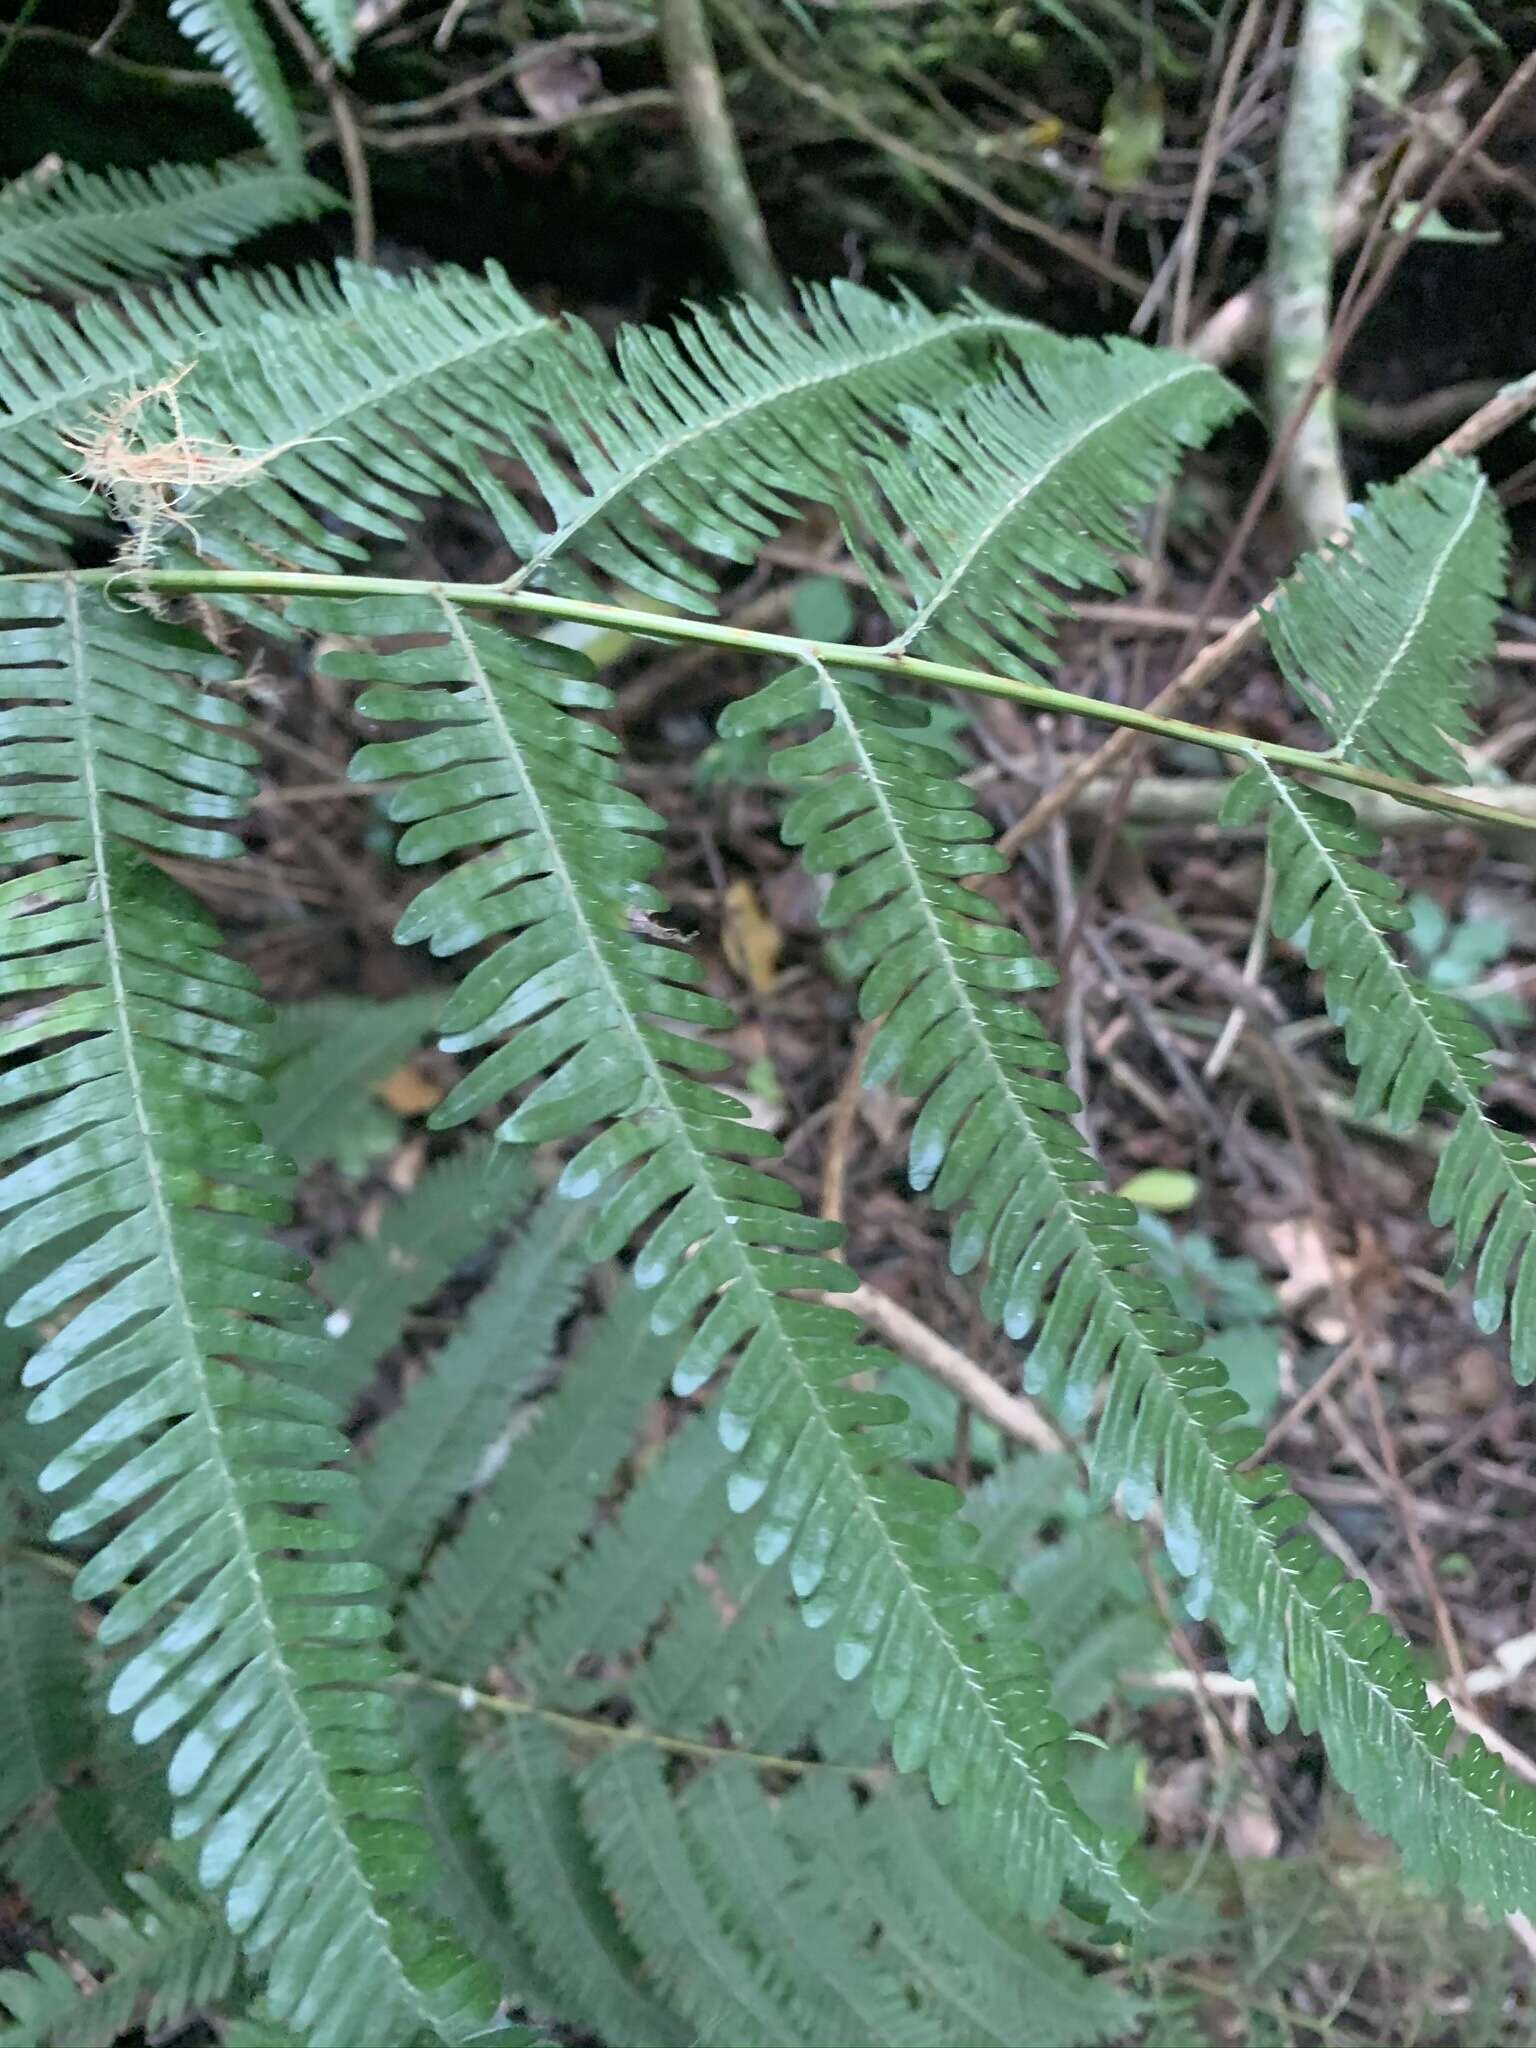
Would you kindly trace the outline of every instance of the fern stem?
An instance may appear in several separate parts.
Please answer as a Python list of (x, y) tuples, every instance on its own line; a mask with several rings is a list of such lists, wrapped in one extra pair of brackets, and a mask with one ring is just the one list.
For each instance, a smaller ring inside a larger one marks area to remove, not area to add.
[[(1536, 830), (1532, 817), (1439, 788), (1429, 788), (1310, 750), (1262, 740), (1076, 694), (1045, 684), (875, 648), (796, 637), (605, 603), (478, 584), (450, 584), (430, 580), (254, 570), (126, 570), (109, 568), (75, 573), (77, 585), (107, 589), (122, 584), (151, 593), (207, 596), (216, 602), (220, 593), (353, 598), (380, 596), (440, 598), (456, 606), (504, 610), (528, 616), (583, 623), (629, 635), (727, 648), (791, 664), (809, 659), (839, 670), (873, 673), (1009, 699), (1037, 709), (1085, 719), (1345, 783), (1435, 813), (1522, 832)], [(31, 573), (0, 576), (0, 584), (53, 580)]]
[(891, 1771), (883, 1766), (859, 1766), (732, 1748), (667, 1734), (633, 1723), (621, 1725), (580, 1716), (509, 1696), (482, 1691), (456, 1681), (406, 1671), (400, 1682), (454, 1699), (466, 1711), (479, 1707), (505, 1716), (534, 1718), (584, 1740), (594, 1739), (613, 1744), (639, 1744), (716, 1763), (732, 1760), (800, 1776), (830, 1772), (871, 1784), (890, 1779)]

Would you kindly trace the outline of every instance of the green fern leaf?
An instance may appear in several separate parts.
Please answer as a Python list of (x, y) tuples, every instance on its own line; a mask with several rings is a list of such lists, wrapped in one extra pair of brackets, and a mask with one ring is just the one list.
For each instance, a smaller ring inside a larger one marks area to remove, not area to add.
[(386, 1210), (374, 1237), (353, 1236), (315, 1273), (315, 1290), (331, 1307), (324, 1326), (330, 1344), (324, 1384), (341, 1411), (349, 1412), (374, 1376), (384, 1355), (399, 1341), (408, 1314), (429, 1300), (461, 1263), (482, 1249), (529, 1204), (535, 1189), (525, 1156), (513, 1148), (471, 1143), (431, 1168), (407, 1195)]
[[(693, 1736), (725, 1725), (735, 1745), (794, 1753), (806, 1740), (816, 1740), (823, 1754), (849, 1761), (846, 1750), (821, 1739), (818, 1724), (850, 1700), (868, 1711), (863, 1693), (839, 1682), (827, 1640), (799, 1626), (789, 1609), (787, 1580), (780, 1564), (761, 1566), (753, 1555), (750, 1523), (736, 1523), (712, 1556), (706, 1581), (693, 1565), (670, 1596), (667, 1624), (651, 1643), (630, 1684), (636, 1712), (647, 1725)], [(773, 1680), (782, 1674), (803, 1711), (790, 1707), (787, 1720)], [(764, 1727), (770, 1720), (782, 1729), (782, 1737), (769, 1737)], [(689, 1544), (684, 1554), (697, 1555), (697, 1546)], [(649, 1472), (636, 1491), (651, 1484)]]
[(860, 1929), (878, 1928), (877, 1954), (890, 1978), (905, 1985), (915, 2005), (922, 2043), (952, 2043), (958, 2048), (1014, 2048), (1025, 2013), (1031, 2048), (1090, 2048), (1092, 2044), (1136, 2035), (1137, 2004), (1104, 1978), (1090, 1976), (1043, 1933), (1020, 1923), (1001, 1894), (989, 1895), (967, 1863), (948, 1817), (933, 1813), (895, 1787), (855, 1807), (846, 1786), (824, 1773), (808, 1777), (779, 1808), (784, 1829), (808, 1861), (813, 1885), (802, 1911), (849, 1916)]
[(233, 1941), (205, 1900), (135, 1873), (125, 1881), (140, 1903), (135, 1911), (72, 1916), (76, 1947), (97, 1974), (86, 1983), (41, 1951), (28, 1958), (29, 1970), (0, 1972), (0, 2005), (9, 2006), (17, 2027), (0, 2031), (0, 2044), (16, 2048), (107, 2048), (137, 2022), (150, 2038), (169, 2036), (225, 1996), (235, 1978), (238, 1954)]
[(355, 40), (355, 23), (357, 10), (353, 0), (298, 0), (299, 7), (322, 44), (339, 65), (344, 67), (349, 63)]
[(274, 49), (253, 0), (168, 0), (169, 17), (200, 53), (224, 75), (238, 110), (250, 122), (275, 161), (286, 169), (298, 170), (303, 157), (296, 113)]
[(580, 483), (574, 486), (527, 428), (518, 443), (554, 517), (547, 531), (482, 466), (475, 478), (520, 563), (508, 586), (542, 585), (582, 595), (602, 594), (589, 570), (685, 611), (707, 608), (715, 580), (685, 549), (749, 564), (797, 496), (826, 500), (840, 493), (844, 466), (875, 420), (914, 403), (932, 404), (976, 379), (994, 352), (1019, 349), (1033, 356), (1060, 346), (1045, 329), (973, 302), (940, 317), (841, 282), (804, 290), (798, 316), (740, 302), (721, 316), (699, 313), (668, 331), (632, 327), (621, 334), (616, 372), (590, 329), (570, 324), (566, 347), (541, 359), (538, 405), (565, 442)]
[[(233, 160), (207, 165), (165, 162), (143, 171), (116, 169), (98, 175), (67, 164), (43, 187), (10, 203), (0, 215), (0, 287), (13, 292), (78, 290), (113, 286), (126, 277), (155, 277), (198, 258), (227, 253), (243, 241), (287, 221), (311, 219), (341, 203), (330, 189), (305, 175), (297, 162), (279, 167)], [(22, 309), (5, 306), (7, 322)]]
[(1287, 679), (1326, 726), (1339, 757), (1394, 773), (1405, 771), (1455, 783), (1467, 780), (1457, 746), (1472, 734), (1466, 707), (1474, 666), (1491, 653), (1497, 609), (1504, 591), (1507, 530), (1496, 499), (1476, 462), (1464, 459), (1373, 491), (1352, 529), (1350, 548), (1309, 555), (1263, 615), (1265, 632)]
[(1454, 1135), (1439, 1161), (1431, 1199), (1431, 1221), (1453, 1227), (1457, 1265), (1470, 1263), (1481, 1243), (1472, 1305), (1479, 1327), (1491, 1335), (1510, 1314), (1512, 1369), (1521, 1385), (1536, 1379), (1536, 1156), (1529, 1143), (1493, 1123), (1483, 1106), (1488, 1039), (1459, 999), (1429, 988), (1405, 969), (1384, 936), (1410, 923), (1397, 883), (1367, 864), (1380, 847), (1343, 801), (1284, 780), (1258, 765), (1230, 792), (1226, 816), (1239, 823), (1267, 810), (1270, 820), (1270, 856), (1278, 878), (1273, 907), (1274, 929), (1285, 940), (1305, 932), (1306, 959), (1322, 973), (1329, 1012), (1344, 1029), (1346, 1055), (1359, 1071), (1355, 1105), (1361, 1115), (1384, 1115), (1394, 1129), (1412, 1129), (1431, 1095), (1448, 1100), (1459, 1115)]
[(67, 1583), (29, 1563), (0, 1563), (0, 1869), (36, 1910), (62, 1921), (71, 1913), (127, 1903), (120, 1879), (121, 1863), (105, 1796), (85, 1775), (93, 1747), (83, 1646)]
[(716, 2048), (807, 2048), (827, 2035), (808, 2031), (765, 1969), (758, 1944), (723, 1924), (707, 1892), (663, 1780), (659, 1757), (637, 1746), (599, 1759), (581, 1775), (581, 1812), (609, 1889), (620, 1903), (624, 1925), (661, 1993), (685, 2015), (699, 2040)]
[(84, 300), (68, 315), (40, 302), (17, 302), (0, 310), (0, 552), (30, 564), (58, 551), (80, 521), (99, 516), (99, 501), (69, 475), (80, 459), (69, 446), (102, 431), (104, 415), (130, 395), (198, 363), (239, 335), (243, 346), (258, 329), (271, 347), (292, 340), (315, 322), (344, 312), (347, 302), (329, 274), (309, 269), (290, 276), (280, 272), (216, 273), (207, 280), (173, 283), (160, 290)]
[(366, 748), (353, 766), (359, 777), (404, 778), (391, 801), (406, 863), (488, 848), (418, 894), (396, 932), (450, 954), (505, 930), (515, 933), (465, 976), (445, 1016), (445, 1048), (458, 1051), (500, 1041), (436, 1114), (443, 1124), (471, 1116), (529, 1082), (538, 1084), (499, 1129), (509, 1142), (540, 1142), (607, 1125), (568, 1166), (561, 1187), (573, 1197), (608, 1190), (588, 1249), (607, 1257), (664, 1210), (635, 1261), (636, 1283), (657, 1293), (650, 1323), (660, 1335), (693, 1327), (673, 1377), (679, 1392), (697, 1389), (729, 1358), (736, 1364), (721, 1410), (721, 1431), (740, 1458), (730, 1486), (736, 1508), (757, 1507), (761, 1555), (784, 1555), (810, 1621), (836, 1626), (840, 1669), (850, 1678), (867, 1669), (904, 1768), (925, 1767), (942, 1801), (958, 1800), (975, 1825), (978, 1847), (1004, 1865), (1033, 1911), (1046, 1911), (1067, 1879), (1098, 1889), (1134, 1918), (1138, 1897), (1062, 1784), (1064, 1726), (1049, 1708), (1038, 1654), (1023, 1636), (1017, 1611), (999, 1598), (988, 1638), (977, 1640), (972, 1617), (996, 1584), (948, 1553), (955, 1501), (950, 1489), (875, 1461), (901, 1404), (851, 1388), (848, 1379), (882, 1357), (860, 1349), (853, 1318), (795, 1295), (849, 1286), (847, 1271), (826, 1257), (839, 1233), (795, 1209), (787, 1190), (753, 1163), (777, 1150), (737, 1103), (693, 1077), (719, 1068), (723, 1055), (672, 1026), (728, 1027), (731, 1014), (699, 989), (699, 966), (632, 923), (664, 905), (648, 882), (659, 821), (615, 782), (607, 733), (572, 712), (608, 701), (586, 663), (546, 643), (519, 642), (460, 615), (446, 601), (304, 605), (298, 616), (333, 634), (437, 634), (439, 644), (396, 654), (327, 657), (335, 671), (375, 683), (360, 702), (365, 716), (432, 723), (430, 733)]
[[(214, 382), (225, 361), (249, 364), (253, 352), (266, 364), (309, 349), (354, 361), (372, 336), (394, 327), (396, 312), (409, 328), (421, 302), (439, 293), (456, 304), (488, 289), (456, 272), (437, 273), (428, 284), (344, 265), (336, 275), (314, 268), (297, 271), (216, 272), (210, 279), (81, 303), (69, 316), (37, 303), (17, 302), (0, 312), (0, 550), (33, 564), (41, 547), (55, 553), (81, 520), (102, 518), (105, 507), (69, 475), (114, 412), (171, 376), (188, 404), (201, 381)], [(176, 432), (176, 421), (164, 408), (147, 402), (131, 428), (150, 442)], [(224, 437), (206, 421), (195, 430), (217, 441)]]
[(640, 1959), (616, 1918), (585, 1835), (563, 1742), (548, 1729), (533, 1722), (509, 1722), (475, 1747), (466, 1759), (465, 1780), (479, 1823), (497, 1853), (513, 1919), (560, 2002), (558, 2018), (619, 2048), (662, 2048), (690, 2041), (694, 2036), (644, 1985)]
[(571, 1308), (581, 1271), (580, 1250), (573, 1240), (579, 1221), (565, 1206), (547, 1202), (504, 1254), (498, 1272), (428, 1369), (376, 1431), (361, 1477), (363, 1528), (360, 1548), (396, 1580), (412, 1576), (437, 1526), (471, 1482), (511, 1420), (513, 1402), (548, 1365), (558, 1327)]
[[(512, 1443), (504, 1462), (472, 1506), (459, 1533), (441, 1548), (406, 1607), (401, 1634), (414, 1663), (438, 1675), (474, 1682), (517, 1640), (593, 1516), (596, 1498), (631, 1444), (644, 1409), (663, 1389), (676, 1349), (651, 1336), (632, 1298), (623, 1297), (566, 1367), (556, 1390), (534, 1414), (530, 1427)], [(567, 1596), (553, 1611), (571, 1621), (592, 1654), (603, 1655), (600, 1616), (581, 1616), (572, 1604), (577, 1590), (567, 1585)]]
[(1321, 1726), (1339, 1777), (1372, 1823), (1395, 1835), (1415, 1868), (1506, 1907), (1536, 1895), (1536, 1797), (1485, 1766), (1478, 1746), (1448, 1759), (1449, 1709), (1432, 1711), (1403, 1645), (1307, 1538), (1287, 1535), (1304, 1511), (1274, 1467), (1239, 1473), (1259, 1434), (1231, 1426), (1244, 1408), (1148, 1266), (1131, 1205), (1109, 1194), (1070, 1121), (1077, 1100), (1057, 1077), (1065, 1058), (1016, 995), (1054, 979), (989, 899), (961, 884), (1003, 865), (949, 758), (909, 737), (927, 711), (815, 666), (793, 671), (729, 713), (721, 728), (734, 736), (828, 715), (826, 731), (778, 759), (785, 779), (800, 790), (784, 817), (785, 838), (805, 846), (808, 867), (835, 877), (822, 911), (862, 976), (860, 1011), (883, 1021), (866, 1055), (866, 1080), (894, 1084), (922, 1101), (910, 1141), (909, 1178), (955, 1210), (950, 1262), (960, 1272), (987, 1262), (982, 1308), (1013, 1337), (1030, 1341), (1024, 1384), (1077, 1427), (1087, 1422), (1099, 1382), (1110, 1380), (1092, 1451), (1097, 1492), (1143, 1515), (1161, 1488), (1168, 1553), (1188, 1580), (1192, 1611), (1214, 1617), (1274, 1726), (1287, 1719), (1286, 1655), (1305, 1724)]
[(756, 1973), (794, 2023), (794, 2037), (812, 2043), (832, 2040), (878, 2048), (929, 2048), (929, 2039), (884, 1958), (869, 1954), (866, 1929), (854, 1930), (814, 1892), (812, 1870), (798, 1859), (780, 1815), (749, 1768), (716, 1767), (700, 1772), (675, 1804), (683, 1842), (722, 1929), (741, 1948), (756, 1955)]
[(1204, 441), (1241, 403), (1234, 389), (1209, 367), (1171, 353), (1113, 340), (1106, 344), (1058, 344), (1029, 361), (1027, 384), (1015, 374), (1003, 375), (943, 412), (911, 419), (907, 444), (873, 463), (877, 492), (851, 480), (856, 519), (849, 535), (897, 632), (892, 648), (1029, 677), (1052, 657), (1041, 635), (1069, 605), (1061, 590), (1119, 587), (1106, 552), (1132, 546), (1126, 508), (1149, 500), (1171, 473), (1181, 450)]
[(205, 686), (230, 672), (200, 641), (64, 583), (7, 585), (0, 676), (0, 815), (0, 860), (23, 870), (0, 887), (5, 936), (0, 998), (29, 997), (0, 1030), (7, 1173), (0, 1185), (0, 1270), (44, 1248), (65, 1247), (9, 1310), (11, 1324), (53, 1323), (24, 1373), (39, 1423), (75, 1415), (80, 1430), (40, 1475), (45, 1493), (79, 1485), (50, 1533), (62, 1545), (94, 1535), (100, 1546), (75, 1578), (77, 1598), (118, 1597), (96, 1632), (103, 1648), (135, 1641), (108, 1698), (142, 1743), (177, 1734), (169, 1770), (179, 1836), (200, 1836), (199, 1875), (267, 1971), (270, 2000), (318, 2044), (354, 2041), (365, 2022), (391, 2042), (434, 2028), (455, 2039), (475, 2023), (479, 1981), (431, 1931), (405, 1916), (431, 1872), (400, 1787), (382, 1612), (364, 1602), (377, 1571), (335, 1558), (350, 1540), (343, 1522), (298, 1511), (337, 1499), (339, 1436), (330, 1404), (301, 1382), (324, 1364), (297, 1262), (264, 1233), (287, 1217), (280, 1166), (240, 1111), (257, 1094), (264, 1007), (195, 906), (138, 849), (186, 858), (225, 853), (250, 780), (235, 711)]
[(371, 1092), (431, 1037), (443, 1006), (436, 992), (428, 991), (385, 1002), (332, 996), (281, 1010), (275, 1031), (271, 1099), (262, 1116), (264, 1139), (303, 1172), (335, 1156), (359, 1121), (374, 1104)]
[(492, 1966), (508, 2002), (547, 2016), (555, 2005), (512, 1923), (499, 1867), (470, 1800), (464, 1779), (465, 1734), (476, 1726), (457, 1695), (413, 1683), (404, 1693), (405, 1722), (409, 1751), (437, 1861), (438, 1878), (427, 1904), (470, 1950)]
[[(587, 1548), (566, 1565), (558, 1599), (545, 1603), (532, 1628), (524, 1661), (527, 1669), (567, 1697), (574, 1665), (589, 1657), (605, 1665), (641, 1645), (662, 1614), (685, 1594), (694, 1567), (732, 1520), (724, 1489), (731, 1462), (710, 1416), (701, 1416), (680, 1426), (611, 1518), (595, 1531)], [(663, 1352), (665, 1372), (676, 1360), (675, 1342)], [(638, 1303), (631, 1311), (633, 1322), (643, 1328), (643, 1311)]]
[[(295, 379), (283, 352), (236, 336), (178, 389), (184, 433), (239, 453), (233, 470), (179, 491), (174, 510), (195, 534), (200, 551), (235, 566), (270, 566), (273, 559), (321, 571), (364, 556), (367, 549), (341, 526), (374, 540), (398, 540), (418, 522), (422, 498), (460, 488), (457, 472), (442, 456), (473, 442), (501, 453), (513, 448), (505, 421), (523, 417), (533, 363), (556, 344), (554, 329), (514, 291), (499, 266), (490, 264), (482, 278), (449, 268), (404, 284), (376, 287), (367, 275), (348, 289), (350, 319), (322, 323), (306, 341), (302, 379)], [(177, 531), (169, 525), (139, 537), (150, 552)], [(372, 296), (382, 290), (388, 299), (370, 314)]]

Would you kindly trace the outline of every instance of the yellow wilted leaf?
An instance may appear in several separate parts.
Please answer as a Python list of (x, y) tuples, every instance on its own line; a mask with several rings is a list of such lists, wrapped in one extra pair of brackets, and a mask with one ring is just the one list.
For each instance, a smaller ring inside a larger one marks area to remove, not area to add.
[(771, 993), (777, 982), (779, 957), (784, 943), (782, 933), (763, 909), (753, 885), (743, 878), (729, 883), (724, 894), (724, 919), (721, 944), (728, 964), (759, 996)]
[(422, 1115), (434, 1109), (443, 1098), (444, 1089), (416, 1063), (408, 1062), (375, 1086), (374, 1093), (397, 1115), (406, 1118)]

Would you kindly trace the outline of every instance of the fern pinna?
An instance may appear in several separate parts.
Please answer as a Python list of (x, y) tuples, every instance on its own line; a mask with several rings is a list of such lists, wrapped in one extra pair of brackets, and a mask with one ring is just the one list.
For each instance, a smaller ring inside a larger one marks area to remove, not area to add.
[(138, 618), (127, 632), (110, 603), (67, 582), (6, 587), (4, 857), (16, 870), (6, 889), (5, 994), (32, 1000), (4, 1026), (7, 1173), (0, 1265), (46, 1251), (55, 1256), (10, 1307), (13, 1324), (31, 1325), (88, 1296), (37, 1350), (24, 1371), (38, 1422), (76, 1413), (84, 1426), (38, 1477), (43, 1491), (69, 1496), (50, 1533), (61, 1544), (101, 1531), (101, 1545), (75, 1582), (79, 1598), (118, 1595), (98, 1635), (134, 1647), (114, 1679), (110, 1701), (143, 1743), (177, 1731), (169, 1766), (177, 1834), (199, 1836), (199, 1879), (224, 1895), (230, 1922), (266, 1964), (269, 1998), (317, 2041), (344, 2043), (382, 2011), (391, 2029), (467, 2031), (479, 2009), (472, 1968), (410, 1913), (423, 1862), (394, 1738), (375, 1567), (351, 1560), (346, 1522), (310, 1511), (336, 1499), (337, 1415), (315, 1372), (320, 1351), (300, 1267), (263, 1229), (286, 1218), (283, 1170), (241, 1108), (257, 1096), (262, 1001), (190, 902), (145, 855), (217, 857), (235, 845), (223, 822), (237, 816), (250, 786), (250, 744), (231, 730), (232, 707), (207, 689), (229, 665), (191, 635)]
[[(773, 739), (785, 838), (815, 877), (872, 1034), (866, 1077), (914, 1101), (908, 1178), (950, 1216), (950, 1263), (1021, 1351), (1022, 1384), (1084, 1440), (1096, 1503), (1157, 1520), (1192, 1616), (1212, 1618), (1275, 1728), (1294, 1710), (1414, 1870), (1503, 1910), (1536, 1903), (1534, 1802), (1428, 1696), (1408, 1649), (1315, 1544), (1195, 1324), (1179, 1315), (1075, 1124), (1063, 1057), (1028, 1000), (1053, 974), (1015, 926), (990, 825), (911, 690), (936, 682), (1201, 743), (1242, 758), (1229, 815), (1268, 819), (1275, 930), (1317, 967), (1367, 1114), (1456, 1110), (1433, 1196), (1488, 1330), (1509, 1310), (1516, 1377), (1536, 1374), (1536, 1166), (1484, 1105), (1486, 1039), (1449, 996), (1420, 986), (1391, 945), (1400, 899), (1333, 783), (1476, 816), (1458, 780), (1469, 686), (1502, 582), (1503, 523), (1476, 467), (1446, 464), (1373, 496), (1347, 546), (1305, 563), (1266, 613), (1278, 664), (1331, 743), (1311, 752), (1135, 713), (1052, 686), (1050, 632), (1080, 592), (1113, 590), (1142, 515), (1239, 401), (1208, 367), (1135, 345), (1070, 343), (969, 300), (943, 316), (847, 286), (809, 292), (795, 315), (740, 307), (622, 336), (612, 362), (588, 329), (546, 318), (494, 271), (400, 280), (356, 270), (215, 277), (81, 307), (5, 306), (0, 545), (24, 571), (0, 581), (0, 1053), (0, 1265), (42, 1455), (6, 1479), (57, 1508), (48, 1541), (16, 1541), (4, 1576), (60, 1566), (93, 1620), (92, 1642), (38, 1653), (63, 1591), (17, 1595), (0, 1686), (96, 1678), (170, 1797), (44, 1801), (95, 1731), (92, 1711), (0, 1763), (5, 1844), (61, 1830), (92, 1992), (43, 1955), (0, 1998), (42, 2040), (94, 2017), (237, 2004), (253, 2039), (455, 2041), (515, 2012), (620, 2041), (814, 2040), (825, 2019), (870, 2042), (1005, 2040), (1023, 1981), (1037, 1984), (1043, 2040), (1113, 2039), (1133, 2011), (1018, 1914), (1129, 1943), (1162, 1939), (1159, 1901), (1127, 1828), (1102, 1818), (1078, 1768), (1047, 1612), (1031, 1618), (1006, 1536), (915, 1456), (886, 1353), (861, 1340), (839, 1228), (805, 1211), (728, 1076), (733, 1015), (664, 921), (661, 818), (627, 787), (606, 684), (542, 624), (604, 624), (775, 663), (721, 721), (727, 739)], [(165, 613), (189, 595), (221, 620), (312, 642), (372, 733), (352, 765), (424, 880), (396, 931), (446, 963), (437, 992), (364, 1018), (346, 1052), (321, 1018), (276, 1048), (260, 993), (170, 869), (237, 855), (254, 777), (230, 659)], [(376, 1239), (334, 1251), (311, 1288), (291, 1243), (292, 1162), (324, 1159), (345, 1107), (430, 1027), (460, 1074), (433, 1125), (484, 1127), (460, 1157), (435, 1162)], [(720, 563), (748, 564), (807, 501), (835, 516), (890, 629), (884, 645), (828, 644), (714, 621)], [(142, 241), (100, 253), (88, 180), (60, 193), (52, 270), (20, 249), (15, 284), (102, 284), (259, 223), (227, 176), (148, 179)], [(483, 586), (371, 573), (439, 494), (492, 517), (515, 563)], [(427, 1374), (367, 1410), (379, 1356), (412, 1341), (412, 1311), (487, 1257), (495, 1276)], [(175, 11), (263, 117), (264, 61), (243, 6), (204, 0)], [(56, 567), (103, 509), (129, 528), (117, 568)], [(632, 1290), (588, 1330), (582, 1273), (623, 1260)], [(313, 1), (305, 18), (344, 57), (347, 13)], [(652, 1464), (634, 1448), (663, 1400), (667, 1440)], [(722, 1718), (739, 1758), (707, 1754)]]

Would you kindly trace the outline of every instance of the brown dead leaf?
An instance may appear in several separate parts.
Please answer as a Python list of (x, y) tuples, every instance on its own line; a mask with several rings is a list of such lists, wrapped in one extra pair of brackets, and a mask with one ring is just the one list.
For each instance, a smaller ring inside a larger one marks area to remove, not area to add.
[(572, 50), (557, 43), (546, 48), (529, 51), (514, 75), (520, 95), (531, 114), (544, 119), (561, 120), (601, 92), (603, 80), (599, 65), (589, 53)]
[(1281, 1841), (1281, 1830), (1268, 1803), (1254, 1787), (1241, 1793), (1225, 1817), (1222, 1826), (1223, 1838), (1228, 1851), (1235, 1860), (1272, 1860), (1278, 1852)]
[(721, 946), (729, 966), (757, 995), (771, 994), (778, 980), (778, 963), (783, 944), (782, 934), (763, 909), (752, 883), (742, 878), (729, 883), (724, 893), (724, 917)]
[(1348, 1325), (1333, 1303), (1332, 1289), (1336, 1272), (1341, 1283), (1347, 1278), (1348, 1262), (1330, 1255), (1322, 1224), (1315, 1217), (1299, 1217), (1268, 1224), (1262, 1233), (1271, 1253), (1284, 1272), (1275, 1290), (1282, 1306), (1288, 1313), (1299, 1318), (1320, 1343), (1341, 1344), (1348, 1336)]
[(384, 1080), (376, 1084), (373, 1092), (396, 1114), (404, 1118), (412, 1118), (427, 1114), (443, 1100), (444, 1088), (417, 1062), (407, 1062)]
[(1483, 1414), (1497, 1406), (1504, 1397), (1506, 1379), (1505, 1370), (1494, 1352), (1486, 1346), (1476, 1345), (1461, 1351), (1451, 1368), (1459, 1406), (1468, 1414)]

